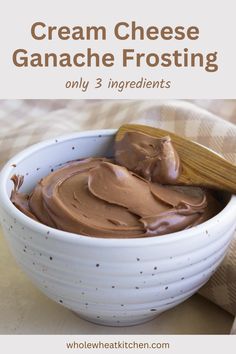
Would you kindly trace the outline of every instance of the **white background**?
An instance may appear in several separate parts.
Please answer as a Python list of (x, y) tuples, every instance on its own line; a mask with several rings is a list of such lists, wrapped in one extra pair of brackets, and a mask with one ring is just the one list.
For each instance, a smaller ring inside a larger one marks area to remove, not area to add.
[[(19, 1), (6, 1), (1, 8), (0, 18), (1, 34), (0, 77), (0, 98), (235, 98), (236, 94), (235, 85), (235, 49), (236, 45), (235, 34), (235, 2), (231, 0), (219, 1), (191, 1), (187, 0), (171, 1), (148, 0), (144, 1), (129, 1), (125, 0), (113, 1), (104, 0), (94, 1), (51, 1), (30, 1), (23, 0)], [(116, 64), (110, 68), (16, 68), (12, 62), (12, 53), (18, 48), (24, 48), (31, 52), (76, 52), (81, 51), (90, 46), (97, 51), (114, 53), (116, 58)], [(207, 53), (217, 50), (219, 70), (214, 73), (208, 73), (202, 68), (151, 68), (146, 66), (137, 69), (133, 63), (127, 68), (122, 68), (120, 55), (123, 48), (133, 48), (138, 51), (155, 52), (171, 52), (176, 49), (181, 50), (186, 47), (193, 51)], [(166, 41), (162, 40), (150, 41), (120, 41), (114, 38), (113, 33), (114, 24), (120, 21), (133, 21), (145, 27), (153, 25), (160, 27), (167, 25), (174, 27), (178, 25), (189, 26), (194, 25), (200, 27), (200, 38), (195, 41), (186, 40), (182, 41)], [(31, 25), (37, 21), (42, 21), (49, 25), (61, 26), (65, 25), (70, 26), (103, 25), (107, 27), (107, 41), (95, 41), (51, 40), (35, 41), (30, 34)], [(163, 79), (172, 81), (171, 89), (134, 89), (124, 90), (121, 94), (116, 90), (107, 89), (105, 85), (100, 89), (95, 90), (92, 85), (97, 77), (102, 77), (105, 84), (110, 77), (115, 80), (137, 80), (141, 77), (145, 77), (150, 80), (159, 80)], [(65, 83), (69, 80), (78, 80), (82, 78), (90, 81), (90, 87), (86, 92), (76, 89), (65, 89)]]
[[(192, 354), (207, 353), (222, 354), (222, 352), (229, 354), (235, 353), (235, 336), (209, 336), (203, 335), (199, 336), (189, 335), (185, 336), (161, 335), (141, 335), (137, 336), (133, 335), (113, 336), (104, 335), (96, 336), (38, 336), (33, 335), (29, 336), (20, 335), (18, 336), (11, 336), (11, 342), (8, 336), (0, 336), (2, 352), (6, 354), (24, 353), (25, 354), (40, 354), (48, 352), (60, 354), (69, 353), (85, 353), (94, 354), (99, 353), (103, 354), (106, 353), (110, 354), (125, 353), (140, 353), (147, 354), (151, 353), (170, 354)], [(120, 341), (131, 342), (136, 341), (136, 342), (159, 343), (168, 342), (170, 345), (168, 349), (93, 349), (66, 349), (66, 342), (75, 342), (73, 341), (83, 343), (84, 341), (91, 342), (116, 342)]]

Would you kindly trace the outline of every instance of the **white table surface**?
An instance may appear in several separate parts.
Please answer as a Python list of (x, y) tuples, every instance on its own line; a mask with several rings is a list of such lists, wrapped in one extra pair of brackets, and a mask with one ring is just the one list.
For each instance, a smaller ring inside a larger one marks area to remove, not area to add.
[(137, 326), (129, 327), (109, 327), (96, 325), (83, 320), (67, 309), (49, 299), (35, 287), (18, 267), (10, 253), (5, 240), (0, 230), (0, 334), (226, 334), (230, 333), (231, 327), (233, 323), (233, 316), (232, 316), (212, 303), (198, 295), (195, 295), (191, 298), (175, 308), (168, 311), (148, 323)]

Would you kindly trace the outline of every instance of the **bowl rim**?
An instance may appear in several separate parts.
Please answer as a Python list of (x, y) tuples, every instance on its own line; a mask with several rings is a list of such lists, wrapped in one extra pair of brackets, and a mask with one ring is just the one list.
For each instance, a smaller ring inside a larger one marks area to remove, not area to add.
[(49, 146), (62, 143), (68, 140), (84, 138), (97, 138), (103, 136), (113, 136), (118, 129), (100, 129), (98, 130), (88, 130), (65, 135), (46, 140), (32, 145), (24, 149), (15, 155), (5, 164), (0, 172), (0, 209), (2, 209), (13, 218), (20, 221), (24, 226), (32, 231), (43, 234), (49, 238), (51, 237), (63, 242), (69, 242), (101, 247), (108, 246), (117, 246), (121, 247), (132, 246), (142, 246), (152, 244), (163, 244), (196, 237), (200, 232), (205, 232), (221, 220), (225, 218), (230, 210), (233, 214), (233, 209), (236, 208), (236, 195), (231, 195), (230, 199), (226, 206), (216, 215), (212, 218), (199, 225), (181, 231), (159, 236), (149, 236), (141, 238), (106, 238), (81, 235), (56, 229), (43, 224), (32, 219), (17, 209), (11, 202), (6, 190), (6, 183), (11, 173), (14, 173), (14, 165), (16, 165), (36, 151), (45, 149)]

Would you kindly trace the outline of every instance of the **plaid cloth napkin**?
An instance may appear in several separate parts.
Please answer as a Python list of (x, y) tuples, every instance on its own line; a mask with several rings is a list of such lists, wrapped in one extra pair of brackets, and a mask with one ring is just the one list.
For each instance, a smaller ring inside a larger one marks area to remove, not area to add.
[[(183, 101), (113, 101), (53, 100), (16, 100), (12, 101), (0, 101), (0, 164), (4, 163), (10, 157), (28, 145), (53, 137), (81, 130), (109, 128), (117, 128), (124, 123), (141, 123), (169, 130), (206, 146), (221, 154), (231, 162), (236, 163), (236, 126), (189, 102)], [(200, 290), (200, 294), (217, 304), (231, 314), (236, 315), (236, 233), (226, 256), (220, 267), (204, 287)], [(235, 109), (236, 101), (230, 101), (230, 105)], [(204, 105), (212, 106), (212, 102), (206, 101)]]

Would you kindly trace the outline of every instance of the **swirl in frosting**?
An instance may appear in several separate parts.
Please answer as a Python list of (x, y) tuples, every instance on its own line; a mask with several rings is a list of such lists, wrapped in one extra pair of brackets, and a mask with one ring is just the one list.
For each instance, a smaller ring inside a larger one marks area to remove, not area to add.
[(108, 238), (133, 238), (162, 235), (186, 229), (203, 222), (216, 214), (219, 209), (219, 204), (211, 194), (199, 187), (176, 186), (172, 185), (177, 179), (181, 171), (181, 164), (177, 153), (172, 145), (169, 137), (162, 139), (149, 138), (140, 133), (129, 133), (129, 136), (115, 145), (115, 160), (103, 158), (90, 158), (71, 162), (40, 180), (30, 195), (22, 194), (19, 190), (23, 182), (23, 176), (13, 176), (14, 188), (12, 192), (11, 199), (15, 206), (28, 216), (44, 224), (57, 229), (83, 235)]

